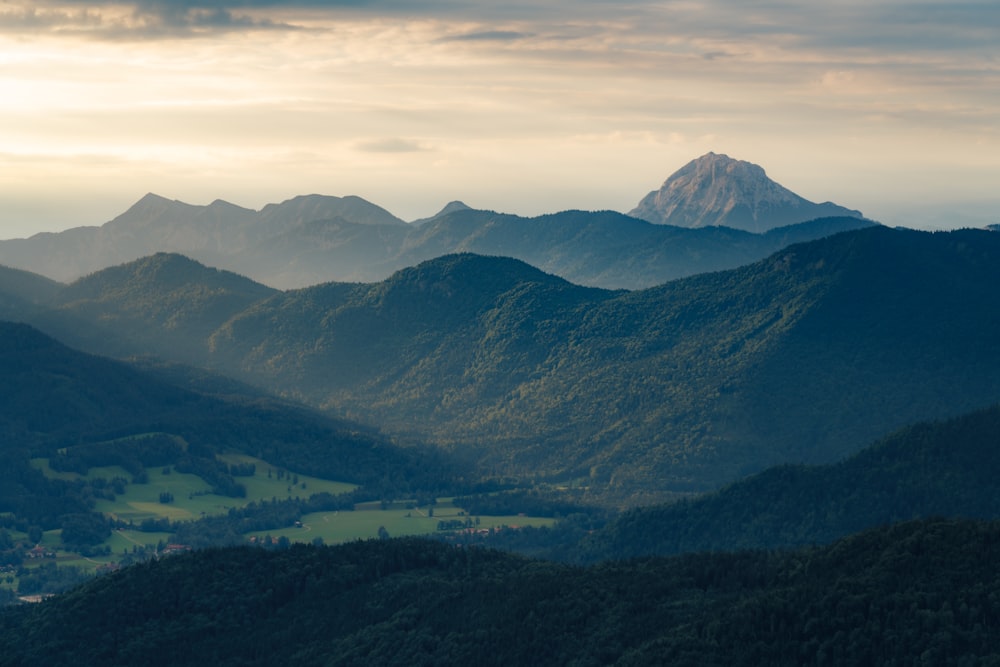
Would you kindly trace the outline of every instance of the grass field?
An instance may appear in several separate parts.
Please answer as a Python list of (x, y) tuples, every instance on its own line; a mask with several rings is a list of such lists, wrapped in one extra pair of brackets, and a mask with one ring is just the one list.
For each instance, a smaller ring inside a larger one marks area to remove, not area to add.
[[(94, 509), (111, 517), (138, 525), (145, 519), (195, 520), (205, 516), (220, 514), (256, 501), (304, 497), (323, 492), (335, 495), (352, 491), (356, 487), (348, 483), (326, 480), (279, 470), (265, 461), (244, 455), (232, 454), (218, 457), (228, 464), (254, 464), (255, 475), (235, 478), (248, 490), (245, 498), (232, 498), (212, 494), (209, 485), (199, 477), (169, 469), (147, 469), (148, 483), (139, 484), (129, 483), (114, 500), (99, 499)], [(405, 502), (397, 502), (385, 508), (378, 502), (357, 504), (354, 511), (312, 513), (303, 517), (299, 526), (246, 534), (246, 538), (285, 537), (294, 542), (311, 542), (320, 537), (325, 545), (377, 537), (381, 526), (393, 537), (438, 533), (438, 522), (470, 518), (448, 498), (441, 498), (433, 508), (417, 507)], [(57, 552), (59, 565), (73, 565), (93, 570), (104, 564), (115, 562), (139, 546), (153, 548), (170, 540), (170, 533), (115, 530), (105, 544), (111, 554), (89, 557), (62, 550), (61, 530), (46, 531), (40, 544)], [(132, 478), (127, 471), (117, 466), (92, 468), (84, 475), (52, 471), (46, 459), (34, 459), (32, 464), (50, 478), (66, 479)], [(474, 528), (545, 526), (555, 524), (555, 519), (521, 516), (482, 517), (472, 517)], [(160, 493), (171, 493), (174, 499), (168, 503), (160, 503)]]
[[(228, 464), (248, 463), (256, 465), (255, 476), (235, 478), (248, 489), (245, 498), (233, 498), (212, 494), (210, 486), (197, 476), (173, 471), (165, 474), (163, 469), (148, 469), (148, 483), (127, 485), (124, 493), (111, 500), (99, 499), (94, 509), (117, 519), (137, 524), (146, 519), (168, 519), (172, 521), (194, 520), (206, 516), (225, 513), (231, 508), (243, 507), (251, 502), (309, 496), (316, 493), (324, 492), (336, 495), (352, 491), (356, 485), (290, 473), (282, 473), (282, 479), (278, 478), (278, 469), (264, 461), (248, 456), (233, 454), (218, 457)], [(117, 466), (91, 468), (86, 475), (52, 471), (46, 459), (34, 459), (31, 463), (48, 477), (67, 480), (104, 478), (110, 480), (116, 477), (132, 478), (128, 472)], [(165, 492), (173, 494), (173, 502), (160, 503), (160, 494)]]
[[(408, 509), (398, 506), (383, 510), (377, 503), (360, 505), (352, 512), (322, 512), (306, 515), (301, 519), (302, 526), (265, 532), (273, 538), (285, 537), (294, 542), (310, 542), (319, 537), (326, 544), (335, 544), (353, 540), (378, 537), (379, 527), (384, 527), (391, 537), (432, 534), (437, 533), (439, 521), (460, 520), (470, 518), (461, 509), (453, 506), (449, 499), (441, 499), (433, 509), (433, 516), (429, 516), (428, 507)], [(555, 523), (555, 519), (523, 516), (482, 516), (474, 527), (484, 529), (502, 526), (514, 527), (539, 526), (550, 526)], [(255, 533), (258, 539), (266, 534)]]

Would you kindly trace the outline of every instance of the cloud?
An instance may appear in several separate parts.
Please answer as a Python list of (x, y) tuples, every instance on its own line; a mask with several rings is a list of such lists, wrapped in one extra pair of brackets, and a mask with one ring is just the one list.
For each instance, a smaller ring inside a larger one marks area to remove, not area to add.
[(296, 25), (238, 13), (221, 6), (201, 6), (209, 3), (140, 2), (124, 5), (117, 3), (86, 3), (87, 7), (79, 9), (74, 6), (81, 3), (69, 2), (49, 3), (28, 7), (4, 3), (5, 9), (0, 9), (0, 32), (11, 33), (49, 34), (59, 36), (84, 36), (103, 40), (144, 39), (163, 37), (193, 37), (238, 31), (261, 30), (287, 30), (300, 29)]
[(441, 42), (481, 41), (498, 42), (505, 42), (516, 41), (529, 38), (534, 36), (534, 34), (515, 31), (493, 30), (474, 32), (444, 37), (439, 40)]
[(405, 153), (426, 151), (428, 148), (418, 142), (400, 138), (386, 138), (384, 139), (379, 139), (356, 142), (353, 147), (358, 151), (376, 153)]
[(554, 35), (586, 25), (609, 28), (632, 42), (667, 45), (675, 41), (702, 42), (705, 59), (731, 52), (725, 45), (748, 41), (768, 41), (778, 48), (863, 50), (878, 54), (979, 49), (994, 49), (1000, 34), (1000, 4), (992, 0), (945, 2), (938, 0), (852, 0), (804, 5), (794, 0), (766, 0), (749, 4), (732, 0), (555, 0), (543, 3), (514, 0), (502, 4), (483, 0), (123, 0), (5, 0), (0, 7), (0, 31), (54, 30), (85, 33), (98, 38), (180, 37), (253, 30), (301, 30), (312, 20), (336, 21), (354, 17), (406, 17), (474, 25), (459, 34), (443, 36), (442, 41), (515, 42), (539, 34)]

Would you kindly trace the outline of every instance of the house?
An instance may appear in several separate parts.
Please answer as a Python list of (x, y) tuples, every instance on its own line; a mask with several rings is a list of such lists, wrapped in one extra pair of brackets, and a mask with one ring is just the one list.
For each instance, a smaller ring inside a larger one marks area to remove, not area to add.
[(172, 555), (192, 551), (192, 547), (188, 545), (182, 544), (174, 544), (172, 543), (165, 546), (161, 553), (163, 555)]

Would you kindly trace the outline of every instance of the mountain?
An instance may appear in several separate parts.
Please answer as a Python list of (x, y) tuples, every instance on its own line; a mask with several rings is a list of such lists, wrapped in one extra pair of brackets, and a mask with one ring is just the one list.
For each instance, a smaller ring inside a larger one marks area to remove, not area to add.
[(667, 225), (657, 225), (609, 211), (596, 212), (570, 211), (528, 218), (470, 209), (442, 216), (426, 223), (408, 235), (394, 263), (400, 268), (452, 252), (467, 252), (516, 258), (578, 284), (613, 289), (642, 289), (696, 274), (733, 268), (759, 260), (793, 242), (810, 240), (876, 224), (859, 218), (824, 218), (756, 234), (723, 227), (688, 229)]
[(582, 568), (525, 559), (482, 549), (464, 549), (415, 539), (377, 540), (325, 547), (211, 549), (153, 560), (95, 580), (43, 603), (0, 610), (0, 665), (286, 665), (293, 667), (324, 665), (752, 665), (993, 664), (1000, 660), (997, 600), (1000, 595), (1000, 527), (995, 523), (926, 521), (868, 531), (823, 548), (786, 552), (747, 552), (650, 559)]
[(1000, 430), (1000, 405), (953, 419), (908, 426), (841, 462), (821, 466), (783, 465), (752, 476), (713, 493), (666, 505), (632, 509), (585, 540), (572, 556), (594, 561), (711, 550), (770, 549), (829, 543), (858, 531), (908, 520), (938, 516), (991, 519), (1000, 518), (1000, 503), (995, 482), (1000, 472), (1000, 449), (996, 445), (996, 435)]
[(410, 222), (411, 225), (418, 226), (425, 223), (442, 217), (446, 215), (460, 211), (471, 210), (471, 208), (461, 201), (456, 200), (448, 203), (436, 214), (427, 218), (416, 219)]
[[(279, 387), (311, 402), (381, 424), (395, 433), (415, 433), (459, 451), (472, 450), (483, 469), (505, 474), (546, 475), (625, 494), (701, 490), (781, 462), (830, 462), (890, 431), (918, 419), (954, 415), (1000, 400), (999, 295), (988, 286), (998, 281), (1000, 246), (984, 231), (938, 235), (874, 228), (791, 247), (762, 262), (738, 270), (697, 276), (639, 292), (619, 293), (576, 287), (507, 260), (464, 255), (425, 263), (374, 286), (324, 286), (277, 296), (232, 319), (212, 337), (212, 348), (230, 355), (219, 368), (233, 369), (244, 379)], [(506, 276), (485, 288), (473, 276)]]
[(342, 219), (361, 224), (406, 226), (403, 222), (383, 209), (358, 197), (302, 196), (277, 204), (270, 204), (259, 212), (217, 200), (206, 206), (197, 206), (170, 200), (154, 194), (147, 194), (125, 212), (101, 227), (79, 227), (59, 233), (38, 234), (27, 239), (0, 241), (0, 264), (40, 273), (60, 281), (69, 281), (98, 270), (159, 252), (180, 252), (213, 264), (225, 265), (227, 258), (258, 247), (269, 239), (313, 220)]
[(40, 304), (50, 302), (62, 288), (62, 284), (39, 275), (25, 271), (0, 266), (0, 319), (22, 319), (29, 313), (35, 310)]
[(260, 211), (261, 225), (267, 229), (270, 236), (314, 221), (341, 219), (358, 224), (373, 225), (404, 226), (404, 222), (384, 209), (356, 196), (339, 197), (320, 195), (309, 195), (295, 197), (279, 204), (268, 204)]
[(827, 202), (816, 204), (797, 195), (768, 178), (760, 166), (719, 154), (709, 153), (690, 162), (668, 178), (660, 189), (650, 193), (628, 214), (654, 223), (690, 227), (723, 226), (759, 233), (773, 228), (824, 217), (861, 217), (861, 213)]
[(445, 254), (464, 252), (515, 257), (579, 284), (616, 289), (643, 288), (702, 272), (728, 269), (761, 259), (790, 243), (875, 224), (859, 217), (844, 217), (838, 208), (816, 209), (816, 216), (838, 215), (756, 234), (727, 228), (690, 229), (647, 222), (612, 212), (569, 211), (530, 218), (472, 209), (460, 202), (451, 202), (435, 215), (408, 225), (385, 210), (358, 197), (302, 196), (255, 211), (217, 200), (206, 206), (195, 206), (149, 194), (102, 227), (82, 227), (59, 233), (38, 234), (28, 239), (0, 241), (0, 264), (35, 272), (60, 281), (72, 281), (96, 271), (160, 252), (179, 253), (206, 264), (235, 272), (276, 288), (300, 288), (330, 281), (369, 282), (385, 279), (396, 271)]
[[(60, 290), (49, 302), (58, 309), (58, 317), (54, 319), (41, 316), (34, 322), (56, 333), (60, 338), (97, 353), (125, 356), (144, 353), (151, 347), (171, 348), (171, 359), (189, 362), (202, 360), (206, 352), (203, 347), (208, 336), (233, 316), (278, 291), (229, 272), (210, 268), (178, 254), (159, 253), (127, 264), (112, 267), (85, 277)], [(142, 346), (130, 346), (129, 340), (143, 339)]]
[[(220, 324), (205, 338), (206, 327), (183, 324), (166, 332), (153, 311), (134, 308), (122, 354), (146, 353), (173, 360), (181, 348), (196, 363), (355, 420), (377, 424), (398, 438), (431, 441), (478, 466), (478, 475), (571, 484), (604, 503), (635, 504), (666, 500), (678, 493), (709, 490), (779, 463), (830, 463), (902, 426), (924, 419), (950, 417), (1000, 401), (1000, 296), (1000, 236), (979, 229), (934, 234), (874, 226), (793, 246), (743, 268), (691, 277), (646, 290), (621, 292), (578, 286), (512, 259), (465, 254), (440, 257), (371, 284), (333, 283), (270, 295), (212, 321)], [(119, 317), (113, 301), (96, 297), (72, 306), (55, 304), (45, 315), (46, 331), (73, 341), (80, 312), (113, 345)]]

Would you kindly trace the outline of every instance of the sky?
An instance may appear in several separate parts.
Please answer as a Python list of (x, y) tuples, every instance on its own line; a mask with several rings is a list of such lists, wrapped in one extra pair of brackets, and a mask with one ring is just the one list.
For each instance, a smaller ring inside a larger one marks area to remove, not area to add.
[(833, 201), (883, 223), (935, 230), (1000, 222), (1000, 3), (995, 1), (829, 0), (818, 4), (777, 0), (573, 0), (492, 2), (448, 0), (147, 0), (120, 2), (0, 0), (0, 239), (105, 223), (149, 192), (198, 205), (221, 199), (253, 209), (301, 194), (360, 195), (406, 220), (429, 216), (456, 198), (475, 207), (531, 216), (568, 209), (628, 211), (685, 163), (710, 151), (760, 164), (772, 179), (811, 201)]

